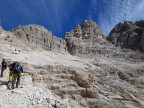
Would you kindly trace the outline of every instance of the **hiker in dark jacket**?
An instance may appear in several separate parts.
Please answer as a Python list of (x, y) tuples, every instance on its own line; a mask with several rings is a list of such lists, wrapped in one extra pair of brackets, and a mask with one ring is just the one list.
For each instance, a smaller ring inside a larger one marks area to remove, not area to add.
[(1, 71), (1, 77), (3, 77), (3, 73), (5, 69), (6, 71), (8, 64), (4, 58), (1, 63), (2, 64)]
[(10, 75), (14, 76), (13, 77), (12, 82), (12, 89), (16, 88), (15, 87), (15, 85), (16, 83), (16, 87), (17, 89), (20, 83), (20, 77), (22, 72), (23, 74), (23, 67), (20, 63), (16, 62), (13, 63), (9, 66), (10, 72), (11, 70)]

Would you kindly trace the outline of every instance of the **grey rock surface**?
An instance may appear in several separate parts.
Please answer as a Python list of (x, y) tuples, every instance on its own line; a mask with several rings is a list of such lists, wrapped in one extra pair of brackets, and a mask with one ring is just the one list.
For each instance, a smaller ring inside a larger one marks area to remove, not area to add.
[(141, 38), (141, 50), (144, 51), (144, 31), (143, 29), (143, 34)]
[[(85, 20), (80, 27), (80, 25), (77, 25), (71, 32), (67, 32), (65, 35), (65, 38), (67, 45), (68, 52), (73, 55), (79, 56), (82, 57), (94, 58), (93, 59), (97, 56), (100, 57), (107, 57), (112, 58), (114, 57), (118, 59), (130, 60), (142, 60), (144, 59), (144, 55), (138, 52), (134, 52), (130, 50), (126, 49), (121, 49), (120, 47), (116, 47), (108, 41), (106, 39), (95, 22), (87, 20)], [(117, 37), (115, 37), (111, 36), (110, 41), (112, 40), (112, 42), (119, 36), (119, 38), (121, 38), (120, 35), (115, 35), (113, 35)], [(132, 43), (136, 41), (134, 37), (131, 45), (130, 43), (131, 47), (136, 47), (137, 45), (137, 43)], [(129, 25), (128, 23), (129, 27), (127, 29), (123, 29), (126, 31), (132, 26), (136, 27), (135, 26), (132, 22)], [(142, 43), (138, 43), (140, 44), (143, 46), (143, 40)], [(121, 23), (120, 26), (123, 26)], [(114, 28), (114, 30), (116, 29), (118, 28)], [(124, 40), (120, 41), (123, 42)]]
[(123, 22), (125, 23), (120, 23), (116, 25), (110, 33), (108, 37), (107, 38), (108, 40), (116, 46), (118, 46), (122, 48), (126, 48), (134, 50), (137, 50), (144, 51), (143, 45), (144, 29), (144, 21), (138, 21), (134, 23), (135, 22), (125, 21)]
[(12, 33), (17, 36), (17, 38), (21, 39), (24, 43), (30, 47), (35, 48), (35, 49), (42, 48), (46, 50), (53, 51), (51, 50), (61, 52), (66, 52), (66, 43), (64, 39), (56, 37), (51, 34), (53, 33), (49, 31), (45, 28), (39, 25), (26, 25), (24, 26), (19, 26), (11, 30)]
[(85, 20), (84, 22), (83, 20), (82, 26), (78, 25), (70, 32), (65, 33), (65, 39), (67, 43), (67, 48), (70, 54), (75, 55), (89, 55), (87, 56), (92, 57), (95, 53), (96, 55), (98, 48), (99, 50), (99, 44), (103, 44), (101, 45), (106, 46), (110, 44), (105, 40), (105, 38), (100, 29), (96, 24), (95, 22), (89, 20)]

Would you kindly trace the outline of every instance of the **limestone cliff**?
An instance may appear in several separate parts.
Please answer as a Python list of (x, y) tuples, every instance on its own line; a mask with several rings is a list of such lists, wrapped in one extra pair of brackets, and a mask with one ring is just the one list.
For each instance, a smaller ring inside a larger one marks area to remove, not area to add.
[(125, 21), (124, 23), (120, 23), (116, 25), (110, 33), (108, 37), (107, 38), (108, 40), (116, 46), (118, 46), (122, 48), (126, 48), (134, 50), (137, 50), (144, 51), (144, 21), (138, 21), (134, 23), (135, 22)]
[(36, 49), (37, 48), (42, 48), (46, 50), (53, 51), (51, 50), (61, 52), (66, 52), (66, 43), (64, 39), (53, 36), (52, 33), (45, 28), (39, 25), (26, 25), (24, 26), (19, 26), (13, 29), (12, 28), (12, 33), (17, 36), (17, 38), (21, 39), (25, 44), (31, 47)]
[(89, 20), (85, 20), (84, 22), (83, 20), (82, 26), (78, 25), (70, 32), (65, 33), (65, 39), (67, 43), (67, 48), (70, 53), (70, 54), (75, 55), (86, 55), (90, 57), (99, 53), (98, 51), (100, 48), (99, 44), (101, 44), (105, 46), (109, 45), (109, 44), (106, 40), (104, 35), (102, 33), (100, 29), (96, 24), (95, 22)]

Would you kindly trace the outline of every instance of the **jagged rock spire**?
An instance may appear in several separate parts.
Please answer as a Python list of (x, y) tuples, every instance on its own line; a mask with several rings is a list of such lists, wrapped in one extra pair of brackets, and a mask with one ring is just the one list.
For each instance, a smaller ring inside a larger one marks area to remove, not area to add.
[(144, 25), (144, 21), (138, 21), (134, 23), (135, 22), (127, 21), (122, 22), (124, 23), (120, 23), (116, 25), (110, 33), (108, 37), (107, 38), (108, 40), (116, 46), (118, 46), (122, 48), (126, 48), (134, 50), (138, 50), (137, 49), (141, 51), (144, 51), (144, 27), (143, 23)]
[(68, 32), (65, 34), (65, 38), (70, 37), (74, 37), (84, 39), (88, 39), (92, 37), (95, 38), (100, 38), (104, 37), (104, 36), (101, 31), (100, 29), (96, 24), (96, 23), (90, 20), (85, 20), (83, 21), (81, 26), (79, 25), (78, 25), (70, 32)]

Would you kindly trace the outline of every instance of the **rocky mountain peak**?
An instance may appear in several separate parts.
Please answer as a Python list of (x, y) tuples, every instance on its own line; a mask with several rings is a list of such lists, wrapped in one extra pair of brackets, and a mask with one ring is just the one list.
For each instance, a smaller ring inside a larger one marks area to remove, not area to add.
[(139, 20), (141, 21), (136, 21), (135, 24), (141, 28), (143, 28), (144, 30), (144, 20)]
[(135, 22), (125, 21), (123, 22), (125, 23), (120, 23), (113, 28), (113, 30), (112, 30), (107, 38), (108, 40), (116, 46), (118, 46), (122, 48), (128, 48), (133, 50), (137, 50), (137, 49), (141, 51), (144, 51), (144, 47), (143, 46), (144, 42), (143, 38), (144, 40), (144, 25), (143, 27), (144, 21), (140, 21), (133, 23)]
[(79, 25), (76, 26), (71, 32), (67, 32), (65, 35), (65, 38), (70, 37), (74, 37), (83, 39), (96, 38), (102, 38), (104, 36), (101, 31), (100, 29), (96, 24), (96, 23), (90, 20), (85, 20), (83, 21), (81, 26)]
[(95, 31), (96, 30), (100, 32), (101, 31), (94, 21), (90, 20), (84, 20), (82, 23), (82, 27), (81, 25), (82, 29), (86, 30), (87, 29), (91, 29)]
[(120, 32), (127, 31), (133, 27), (133, 28), (137, 26), (132, 22), (130, 21), (124, 21), (123, 23), (121, 22), (116, 25), (112, 30), (111, 32), (115, 31)]
[(76, 25), (74, 29), (77, 30), (81, 30), (81, 26), (79, 25), (80, 24)]
[(61, 52), (65, 52), (66, 50), (66, 44), (65, 40), (57, 37), (53, 36), (51, 31), (49, 31), (44, 27), (40, 25), (33, 24), (31, 25), (19, 26), (11, 30), (12, 33), (16, 36), (17, 36), (17, 38), (21, 39), (24, 43), (33, 48), (42, 48), (46, 50), (51, 50)]
[(83, 56), (90, 57), (94, 56), (98, 53), (101, 52), (96, 50), (102, 50), (99, 47), (100, 44), (105, 46), (109, 46), (110, 45), (105, 38), (105, 37), (102, 33), (100, 29), (96, 24), (96, 23), (90, 20), (86, 20), (84, 21), (83, 21), (81, 26), (79, 25), (76, 26), (71, 32), (67, 32), (65, 35), (66, 45), (67, 43), (67, 49), (70, 54)]

